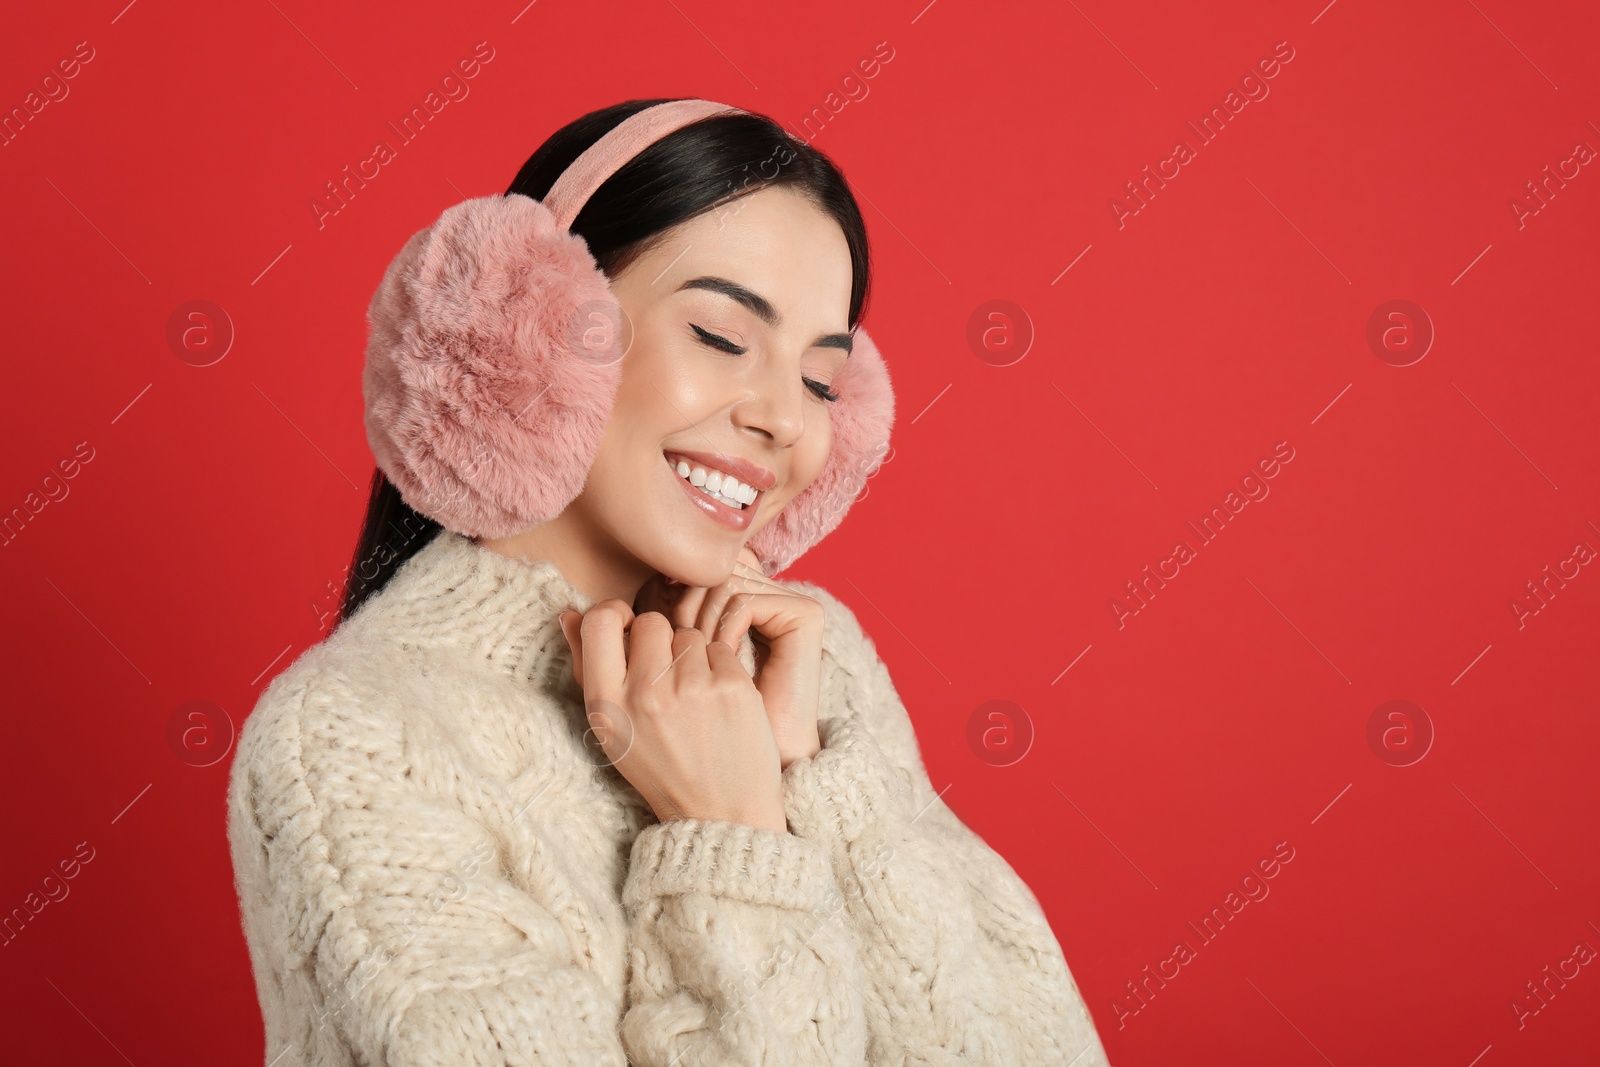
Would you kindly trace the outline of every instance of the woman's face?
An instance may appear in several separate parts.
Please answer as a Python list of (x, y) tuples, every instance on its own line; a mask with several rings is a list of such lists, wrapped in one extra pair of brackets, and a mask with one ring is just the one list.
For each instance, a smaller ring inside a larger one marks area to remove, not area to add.
[[(574, 516), (653, 570), (690, 585), (712, 586), (727, 578), (746, 542), (821, 473), (832, 443), (830, 385), (848, 357), (852, 263), (840, 225), (804, 197), (781, 187), (767, 187), (687, 221), (610, 281), (624, 313), (622, 374), (615, 405)], [(726, 473), (738, 478), (735, 496), (755, 501), (738, 508), (697, 488), (698, 467), (714, 485)]]

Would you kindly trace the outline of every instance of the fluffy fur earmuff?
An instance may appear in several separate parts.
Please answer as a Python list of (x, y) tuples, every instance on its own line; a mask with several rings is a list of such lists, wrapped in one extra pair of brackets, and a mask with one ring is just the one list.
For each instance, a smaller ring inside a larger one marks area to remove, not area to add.
[[(412, 236), (387, 270), (368, 307), (369, 336), (363, 380), (366, 431), (378, 464), (409, 506), (464, 536), (493, 538), (513, 535), (556, 517), (582, 490), (613, 408), (622, 370), (621, 309), (583, 239), (561, 227), (542, 202), (517, 194), (483, 196), (447, 208), (436, 223)], [(778, 574), (835, 528), (888, 451), (895, 404), (886, 366), (864, 329), (857, 328), (852, 352), (831, 384), (842, 396), (829, 405), (833, 442), (822, 474), (748, 541), (769, 577)]]
[(584, 239), (559, 227), (546, 206), (530, 197), (511, 193), (474, 198), (446, 209), (436, 223), (414, 235), (390, 265), (368, 308), (369, 340), (363, 381), (368, 439), (379, 465), (410, 507), (469, 537), (506, 537), (554, 518), (579, 494), (596, 453), (621, 379), (620, 310)]

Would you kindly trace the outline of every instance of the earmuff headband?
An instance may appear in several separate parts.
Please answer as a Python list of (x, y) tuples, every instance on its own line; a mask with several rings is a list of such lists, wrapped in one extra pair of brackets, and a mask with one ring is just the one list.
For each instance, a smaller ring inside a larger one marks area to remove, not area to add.
[(744, 114), (742, 109), (706, 100), (692, 99), (666, 102), (639, 111), (606, 133), (577, 158), (558, 178), (542, 201), (563, 230), (569, 229), (584, 205), (599, 187), (625, 164), (653, 144), (681, 128), (703, 118), (719, 113)]

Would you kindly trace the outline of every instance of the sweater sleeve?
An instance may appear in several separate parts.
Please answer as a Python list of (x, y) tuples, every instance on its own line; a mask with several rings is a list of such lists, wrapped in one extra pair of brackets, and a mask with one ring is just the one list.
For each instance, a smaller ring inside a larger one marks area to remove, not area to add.
[(636, 1065), (864, 1065), (866, 1026), (861, 1000), (864, 982), (853, 939), (842, 920), (843, 899), (835, 888), (826, 851), (816, 844), (787, 833), (734, 823), (678, 820), (649, 826), (637, 837), (624, 901), (629, 911), (633, 959), (629, 982), (631, 1006), (622, 1025), (623, 1038)]
[[(398, 1067), (529, 1065), (604, 1067), (692, 1067), (725, 1063), (804, 1065), (863, 1064), (866, 1035), (860, 967), (851, 938), (834, 916), (842, 909), (823, 847), (790, 834), (735, 823), (684, 821), (649, 824), (635, 839), (618, 910), (628, 918), (628, 974), (607, 979), (586, 946), (605, 918), (543, 878), (512, 878), (491, 821), (478, 817), (493, 801), (469, 781), (427, 782), (396, 754), (392, 731), (355, 700), (319, 687), (247, 720), (229, 789), (229, 834), (245, 906), (271, 918), (246, 922), (262, 969), (278, 994), (299, 982), (306, 1031), (268, 1036), (267, 1058), (292, 1050), (298, 1062), (355, 1062)], [(556, 842), (533, 840), (528, 863), (547, 872), (563, 864)], [(315, 1056), (307, 1046), (340, 1050)]]
[(1106, 1052), (1057, 941), (1035, 896), (1013, 869), (945, 805), (928, 779), (912, 725), (885, 665), (849, 608), (815, 584), (793, 583), (824, 603), (826, 623), (819, 753), (792, 763), (783, 773), (790, 831), (827, 848), (858, 945), (868, 988), (869, 1063), (984, 1064), (1047, 1063), (1086, 1067), (1107, 1067)]

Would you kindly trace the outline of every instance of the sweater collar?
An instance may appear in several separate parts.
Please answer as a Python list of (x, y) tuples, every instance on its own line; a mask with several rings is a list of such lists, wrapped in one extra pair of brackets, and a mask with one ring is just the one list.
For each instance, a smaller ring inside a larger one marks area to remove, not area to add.
[(569, 607), (585, 613), (595, 604), (592, 598), (575, 587), (550, 560), (505, 556), (445, 527), (405, 563), (368, 605), (386, 628), (398, 625), (397, 639), (416, 648), (458, 648), (470, 658), (497, 671), (522, 680), (543, 680), (558, 688), (571, 688), (571, 653), (560, 630), (558, 615)]
[[(571, 651), (561, 631), (558, 616), (569, 608), (586, 613), (596, 601), (573, 585), (551, 560), (504, 556), (448, 528), (443, 528), (400, 567), (383, 589), (368, 600), (346, 625), (353, 630), (374, 627), (404, 648), (447, 649), (497, 673), (537, 685), (581, 704), (583, 695), (574, 678)], [(743, 634), (737, 656), (747, 673), (756, 675), (755, 650), (750, 632)]]

